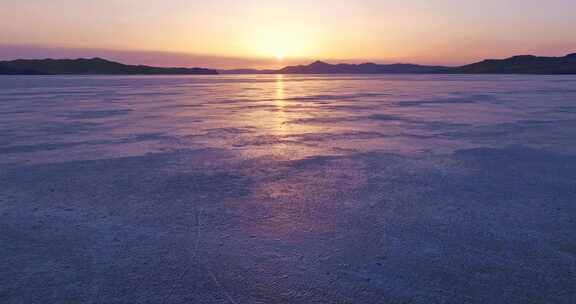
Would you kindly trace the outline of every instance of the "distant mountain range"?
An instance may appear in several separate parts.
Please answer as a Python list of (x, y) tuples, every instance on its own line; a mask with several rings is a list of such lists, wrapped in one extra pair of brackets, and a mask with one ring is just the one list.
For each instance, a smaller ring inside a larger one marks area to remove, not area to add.
[(85, 59), (57, 59), (0, 61), (0, 75), (51, 75), (74, 74), (151, 75), (165, 75), (172, 74), (177, 75), (198, 74), (205, 75), (226, 74), (576, 74), (576, 53), (560, 57), (540, 57), (529, 55), (516, 56), (498, 60), (492, 59), (457, 67), (434, 66), (409, 64), (377, 64), (373, 63), (353, 64), (330, 64), (319, 60), (308, 65), (288, 66), (278, 70), (239, 69), (233, 70), (216, 70), (201, 68), (167, 68), (138, 65), (127, 65), (99, 58)]
[(290, 66), (277, 70), (225, 70), (219, 71), (223, 74), (576, 74), (576, 53), (561, 57), (540, 57), (529, 55), (516, 56), (505, 59), (497, 60), (492, 59), (457, 67), (434, 66), (407, 64), (377, 64), (373, 63), (353, 64), (330, 64), (320, 61), (307, 65)]
[(439, 71), (442, 72), (456, 73), (477, 74), (576, 74), (576, 52), (562, 57), (540, 57), (529, 55), (514, 56), (506, 59), (498, 60), (491, 59), (455, 68), (451, 68), (446, 71)]
[(280, 73), (289, 74), (385, 74), (408, 73), (420, 74), (423, 73), (430, 73), (447, 67), (435, 66), (429, 66), (409, 64), (384, 64), (366, 63), (355, 65), (357, 64), (329, 64), (321, 61), (317, 61), (309, 65), (289, 66), (279, 70)]
[(0, 61), (0, 74), (17, 75), (60, 75), (64, 74), (97, 75), (99, 74), (104, 75), (187, 75), (191, 74), (212, 75), (219, 74), (216, 70), (201, 68), (165, 68), (140, 65), (127, 65), (99, 58), (93, 58), (91, 59), (50, 59), (28, 60)]
[(247, 69), (225, 70), (220, 70), (220, 74), (397, 74), (401, 73), (406, 74), (415, 74), (432, 73), (435, 71), (447, 69), (447, 67), (439, 66), (432, 66), (409, 64), (377, 64), (373, 63), (353, 64), (330, 64), (321, 61), (317, 61), (308, 65), (288, 66), (278, 70), (265, 70)]

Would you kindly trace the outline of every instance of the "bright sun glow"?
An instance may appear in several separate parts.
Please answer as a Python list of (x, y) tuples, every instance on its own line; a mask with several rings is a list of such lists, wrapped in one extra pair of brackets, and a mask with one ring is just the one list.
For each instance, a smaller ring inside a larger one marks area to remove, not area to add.
[(244, 40), (245, 41), (243, 47), (250, 56), (265, 58), (274, 58), (277, 62), (285, 61), (289, 58), (298, 58), (310, 56), (316, 51), (315, 47), (319, 42), (318, 33), (314, 30), (307, 28), (302, 28), (297, 25), (291, 24), (288, 26), (268, 25), (248, 30)]

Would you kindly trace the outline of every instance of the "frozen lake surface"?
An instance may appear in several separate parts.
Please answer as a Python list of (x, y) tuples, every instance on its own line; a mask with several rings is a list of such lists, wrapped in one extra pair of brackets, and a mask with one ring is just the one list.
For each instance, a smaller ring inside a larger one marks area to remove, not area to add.
[(334, 303), (576, 303), (576, 76), (462, 76), (458, 75), (370, 76), (262, 76), (122, 77), (0, 77), (0, 303), (227, 303), (231, 304)]

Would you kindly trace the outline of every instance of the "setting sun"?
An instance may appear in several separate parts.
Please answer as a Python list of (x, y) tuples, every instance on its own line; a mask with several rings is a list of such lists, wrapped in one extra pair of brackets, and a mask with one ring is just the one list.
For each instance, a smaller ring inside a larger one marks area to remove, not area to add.
[(285, 57), (284, 53), (276, 53), (276, 59), (279, 61), (283, 61)]

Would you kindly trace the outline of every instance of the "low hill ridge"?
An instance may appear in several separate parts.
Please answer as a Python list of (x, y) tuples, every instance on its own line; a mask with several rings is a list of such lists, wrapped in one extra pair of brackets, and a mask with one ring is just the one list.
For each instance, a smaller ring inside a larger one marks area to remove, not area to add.
[(451, 69), (445, 70), (445, 72), (453, 73), (476, 74), (576, 74), (576, 52), (562, 57), (540, 57), (532, 55), (523, 55), (515, 56), (504, 59), (493, 59), (485, 60), (475, 63)]
[(128, 65), (96, 57), (97, 58), (61, 59), (23, 59), (8, 61), (0, 61), (0, 74), (50, 75), (75, 74), (86, 75), (187, 75), (191, 74), (214, 75), (219, 73), (215, 70), (200, 68), (172, 68), (156, 67), (141, 65)]

